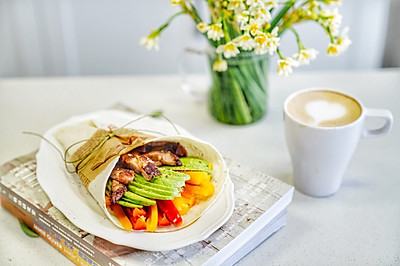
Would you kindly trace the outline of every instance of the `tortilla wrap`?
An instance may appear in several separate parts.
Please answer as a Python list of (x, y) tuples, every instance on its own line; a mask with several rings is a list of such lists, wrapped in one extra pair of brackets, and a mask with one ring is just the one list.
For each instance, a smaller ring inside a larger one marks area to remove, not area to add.
[[(181, 226), (158, 226), (155, 232), (168, 232), (181, 229), (195, 222), (216, 200), (223, 190), (224, 185), (228, 177), (228, 171), (222, 156), (215, 147), (208, 143), (195, 138), (177, 135), (173, 136), (156, 137), (149, 135), (140, 133), (131, 129), (120, 129), (106, 130), (97, 128), (91, 121), (86, 121), (81, 123), (61, 128), (56, 132), (54, 136), (67, 151), (67, 157), (74, 161), (88, 154), (88, 145), (90, 155), (86, 160), (78, 166), (78, 173), (82, 182), (90, 193), (98, 203), (108, 218), (118, 227), (122, 229), (121, 225), (117, 218), (108, 211), (105, 200), (105, 194), (106, 184), (110, 175), (120, 156), (141, 145), (154, 141), (163, 141), (178, 142), (187, 150), (187, 156), (198, 157), (205, 160), (213, 165), (213, 173), (211, 181), (215, 188), (214, 194), (208, 200), (199, 202), (188, 211), (188, 213), (182, 216), (183, 222)], [(104, 141), (104, 145), (99, 149), (97, 144)], [(77, 167), (76, 161), (74, 166)], [(89, 142), (93, 142), (91, 146)]]

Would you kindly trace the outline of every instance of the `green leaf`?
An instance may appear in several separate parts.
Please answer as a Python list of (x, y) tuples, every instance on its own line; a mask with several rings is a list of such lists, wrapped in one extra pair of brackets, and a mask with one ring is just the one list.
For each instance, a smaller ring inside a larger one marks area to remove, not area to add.
[(29, 227), (21, 220), (19, 220), (19, 223), (22, 230), (25, 234), (31, 237), (38, 237), (39, 235)]

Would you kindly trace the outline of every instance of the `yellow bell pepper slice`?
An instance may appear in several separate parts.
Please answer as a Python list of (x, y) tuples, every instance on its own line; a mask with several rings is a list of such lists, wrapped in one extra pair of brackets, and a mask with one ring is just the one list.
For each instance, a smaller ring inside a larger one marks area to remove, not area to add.
[(186, 184), (185, 187), (185, 192), (191, 193), (195, 195), (197, 199), (201, 200), (205, 200), (212, 196), (214, 194), (215, 188), (213, 184), (211, 182), (207, 181), (203, 181), (200, 185), (196, 185)]
[(158, 209), (157, 204), (155, 204), (150, 206), (150, 214), (146, 221), (146, 231), (153, 232), (154, 232), (158, 224)]
[(204, 181), (210, 181), (211, 177), (207, 172), (197, 171), (184, 171), (184, 173), (189, 175), (190, 177), (190, 179), (185, 182), (194, 185), (199, 185)]
[(182, 197), (186, 200), (189, 205), (190, 208), (194, 206), (196, 203), (196, 198), (194, 194), (183, 191), (181, 194)]
[(186, 199), (182, 197), (175, 197), (172, 201), (179, 213), (182, 215), (186, 214), (189, 211), (190, 207), (191, 207)]

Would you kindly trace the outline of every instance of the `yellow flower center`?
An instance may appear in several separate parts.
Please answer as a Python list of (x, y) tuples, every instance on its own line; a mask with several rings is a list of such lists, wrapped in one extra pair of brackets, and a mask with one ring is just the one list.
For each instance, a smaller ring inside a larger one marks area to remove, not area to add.
[(259, 30), (260, 30), (260, 26), (256, 23), (255, 23), (251, 25), (249, 29), (249, 31), (250, 31), (252, 35), (256, 35)]
[(226, 44), (224, 48), (225, 48), (226, 51), (234, 51), (235, 50), (235, 46), (231, 43), (227, 43), (229, 44)]
[(261, 47), (267, 40), (267, 38), (265, 34), (258, 34), (254, 39)]
[(330, 55), (335, 55), (339, 53), (338, 49), (336, 45), (330, 45), (327, 50), (327, 53)]

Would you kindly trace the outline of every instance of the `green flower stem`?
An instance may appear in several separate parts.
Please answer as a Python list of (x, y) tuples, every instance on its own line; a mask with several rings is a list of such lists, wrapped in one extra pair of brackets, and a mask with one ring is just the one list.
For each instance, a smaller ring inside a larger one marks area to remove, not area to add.
[(232, 84), (232, 90), (233, 94), (232, 95), (236, 120), (241, 124), (246, 124), (251, 123), (252, 119), (252, 117), (250, 113), (249, 107), (246, 102), (242, 88), (239, 83), (235, 74), (235, 69), (230, 69), (232, 70), (228, 70), (231, 80)]
[(227, 43), (231, 41), (230, 34), (228, 28), (227, 21), (226, 23), (226, 19), (224, 16), (222, 19), (224, 33), (226, 42)]
[(333, 36), (331, 31), (329, 27), (325, 26), (324, 26), (321, 24), (319, 24), (325, 28), (330, 38), (331, 43), (334, 43), (335, 41), (335, 40), (334, 36)]
[(185, 11), (181, 11), (181, 12), (176, 13), (169, 18), (163, 25), (159, 27), (158, 32), (161, 33), (164, 29), (168, 27), (169, 23), (178, 16), (183, 14), (187, 14), (186, 13)]
[(289, 30), (291, 30), (295, 36), (296, 38), (299, 50), (301, 50), (305, 48), (300, 39), (300, 37), (296, 30), (292, 27), (290, 27)]
[[(254, 122), (262, 118), (265, 114), (267, 109), (268, 63), (268, 55), (256, 55), (253, 53), (244, 53), (234, 58), (227, 59), (228, 65), (228, 69), (224, 72), (218, 72), (212, 71), (213, 86), (210, 91), (209, 100), (209, 107), (212, 115), (219, 121), (229, 124), (242, 125)], [(210, 66), (218, 55), (214, 55), (210, 57)]]
[(248, 74), (249, 77), (251, 74), (252, 79), (256, 82), (261, 90), (265, 93), (265, 88), (267, 88), (266, 79), (267, 81), (266, 69), (264, 69), (265, 62), (263, 60), (255, 59), (257, 58), (252, 58), (251, 60), (251, 64), (249, 63), (247, 68), (243, 70), (251, 73)]
[(194, 21), (197, 24), (201, 22), (202, 22), (202, 20), (199, 15), (196, 9), (192, 3), (190, 2), (189, 2), (187, 7), (186, 4), (187, 3), (182, 3), (182, 7), (183, 11), (184, 12), (190, 15), (190, 16)]
[(290, 0), (285, 3), (285, 5), (273, 20), (271, 23), (271, 26), (269, 30), (271, 32), (277, 25), (283, 17), (294, 4), (295, 4), (296, 0)]
[(223, 122), (227, 121), (227, 118), (224, 116), (228, 114), (224, 112), (224, 107), (222, 103), (223, 103), (222, 91), (220, 88), (221, 84), (220, 83), (220, 78), (218, 77), (218, 73), (214, 71), (211, 68), (211, 72), (213, 81), (213, 85), (210, 91), (210, 97), (209, 101), (211, 109), (211, 113), (216, 117)]
[(279, 48), (277, 48), (277, 54), (279, 55), (280, 59), (284, 59), (284, 58)]
[[(243, 76), (249, 78), (247, 79), (238, 79), (238, 83), (239, 82), (241, 87), (244, 88), (249, 87), (253, 89), (243, 89), (243, 93), (246, 99), (248, 106), (252, 108), (252, 110), (253, 116), (257, 116), (255, 117), (262, 115), (265, 111), (265, 107), (267, 106), (258, 104), (259, 99), (265, 97), (265, 95), (260, 89), (258, 85), (255, 81), (253, 81), (252, 77), (248, 77), (245, 73)], [(241, 75), (237, 69), (235, 75)], [(243, 72), (246, 70), (244, 69), (241, 70), (245, 70), (241, 72)]]
[(217, 13), (216, 7), (213, 5), (216, 3), (212, 0), (207, 0), (208, 6), (210, 12), (211, 20), (211, 24), (216, 22), (218, 17), (219, 17)]

